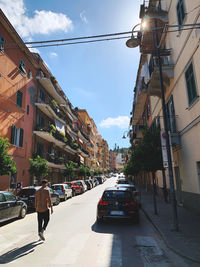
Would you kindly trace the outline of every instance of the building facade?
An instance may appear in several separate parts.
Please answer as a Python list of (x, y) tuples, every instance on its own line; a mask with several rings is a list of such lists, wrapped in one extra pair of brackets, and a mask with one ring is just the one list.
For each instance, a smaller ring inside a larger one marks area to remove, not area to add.
[[(159, 27), (157, 31), (162, 67), (162, 75), (165, 91), (165, 99), (167, 114), (168, 127), (170, 131), (173, 155), (173, 171), (177, 202), (185, 207), (200, 214), (200, 152), (199, 148), (200, 132), (200, 110), (199, 93), (200, 87), (199, 62), (200, 50), (199, 46), (200, 32), (195, 25), (200, 23), (199, 1), (180, 0), (172, 1), (167, 0), (163, 1), (153, 1), (146, 2), (141, 6), (140, 15), (142, 22), (146, 21), (149, 28), (142, 32), (141, 40), (140, 44), (141, 58), (139, 65), (134, 100), (132, 122), (132, 141), (140, 136), (139, 129), (143, 126), (144, 122), (150, 126), (154, 124), (163, 131), (163, 119), (159, 70), (159, 63), (155, 53), (155, 45), (156, 32), (152, 33), (152, 28)], [(157, 172), (157, 184), (159, 188), (163, 187), (162, 172)], [(166, 168), (167, 185), (169, 189), (168, 173)], [(166, 25), (174, 25), (173, 29), (166, 27)], [(189, 24), (190, 27), (184, 26)]]

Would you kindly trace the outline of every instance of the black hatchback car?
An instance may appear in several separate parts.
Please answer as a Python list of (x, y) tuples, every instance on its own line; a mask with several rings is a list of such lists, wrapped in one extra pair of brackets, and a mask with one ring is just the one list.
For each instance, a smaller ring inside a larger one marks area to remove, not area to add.
[[(40, 186), (28, 186), (30, 187), (25, 187), (20, 190), (17, 195), (17, 196), (27, 204), (28, 210), (35, 210), (35, 195), (36, 191), (40, 189), (42, 187)], [(54, 205), (58, 205), (60, 202), (59, 194), (55, 192), (56, 191), (47, 186), (47, 188), (50, 192), (52, 204)]]
[(101, 222), (104, 218), (125, 218), (133, 220), (137, 223), (139, 223), (139, 209), (138, 204), (135, 199), (134, 196), (128, 188), (118, 187), (110, 187), (112, 188), (108, 188), (104, 191), (102, 196), (97, 206), (97, 222)]
[(14, 195), (9, 192), (5, 191), (0, 191), (0, 223), (14, 218), (24, 218), (26, 215), (27, 207), (26, 203), (22, 201), (17, 199)]

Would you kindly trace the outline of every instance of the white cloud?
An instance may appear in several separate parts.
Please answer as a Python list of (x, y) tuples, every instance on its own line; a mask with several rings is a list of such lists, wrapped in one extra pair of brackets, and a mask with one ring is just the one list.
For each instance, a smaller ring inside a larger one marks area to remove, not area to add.
[(80, 17), (83, 22), (87, 24), (88, 22), (88, 21), (85, 15), (85, 10), (80, 13)]
[(112, 118), (110, 117), (106, 119), (101, 121), (99, 125), (100, 127), (105, 128), (109, 128), (113, 126), (116, 126), (123, 129), (128, 127), (129, 126), (130, 118), (127, 116), (119, 116), (115, 118)]
[(50, 55), (52, 57), (57, 57), (59, 55), (57, 53), (53, 52), (51, 52)]
[(0, 0), (0, 7), (6, 15), (12, 24), (16, 29), (20, 36), (27, 39), (36, 34), (41, 34), (46, 35), (58, 31), (62, 31), (66, 32), (72, 28), (72, 21), (65, 14), (61, 13), (56, 13), (51, 11), (45, 10), (40, 11), (36, 10), (35, 9), (33, 17), (28, 17), (26, 10), (25, 3), (24, 5), (24, 0)]

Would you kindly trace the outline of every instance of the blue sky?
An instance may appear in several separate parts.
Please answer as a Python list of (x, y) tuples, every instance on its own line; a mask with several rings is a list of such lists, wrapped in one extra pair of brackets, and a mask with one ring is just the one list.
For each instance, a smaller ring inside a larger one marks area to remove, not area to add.
[[(121, 147), (129, 147), (129, 139), (122, 139), (123, 133), (128, 130), (128, 126), (130, 118), (130, 112), (132, 107), (133, 93), (139, 59), (139, 53), (138, 49), (130, 49), (126, 47), (125, 40), (116, 40), (97, 43), (45, 48), (39, 48), (38, 51), (43, 59), (47, 64), (51, 71), (70, 100), (74, 107), (85, 108), (94, 120), (102, 137), (107, 140), (110, 148), (113, 149), (115, 143)], [(118, 32), (130, 31), (134, 25), (139, 22), (139, 8), (143, 1), (141, 0), (95, 0), (52, 0), (46, 1), (36, 0), (32, 1), (28, 0), (0, 0), (0, 7), (13, 25), (24, 41), (30, 40), (30, 41), (58, 39)]]

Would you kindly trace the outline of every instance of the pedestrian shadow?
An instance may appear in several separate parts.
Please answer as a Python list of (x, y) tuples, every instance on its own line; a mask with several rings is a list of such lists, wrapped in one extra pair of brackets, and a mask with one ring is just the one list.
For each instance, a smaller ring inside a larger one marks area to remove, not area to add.
[(34, 251), (34, 248), (39, 245), (43, 244), (43, 241), (35, 241), (18, 248), (16, 248), (9, 251), (5, 253), (0, 256), (0, 264), (4, 264), (9, 263), (21, 257), (25, 256)]

